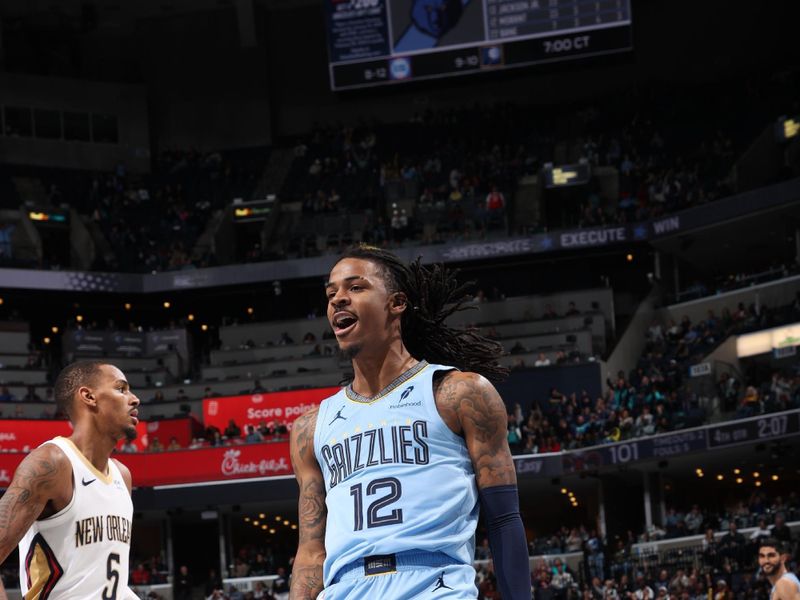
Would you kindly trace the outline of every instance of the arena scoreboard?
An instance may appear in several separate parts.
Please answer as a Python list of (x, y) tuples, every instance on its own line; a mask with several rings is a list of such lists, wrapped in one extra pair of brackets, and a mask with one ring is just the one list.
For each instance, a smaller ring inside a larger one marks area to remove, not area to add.
[(630, 50), (632, 46), (631, 13), (630, 0), (325, 0), (329, 52), (331, 89), (338, 90), (482, 72)]

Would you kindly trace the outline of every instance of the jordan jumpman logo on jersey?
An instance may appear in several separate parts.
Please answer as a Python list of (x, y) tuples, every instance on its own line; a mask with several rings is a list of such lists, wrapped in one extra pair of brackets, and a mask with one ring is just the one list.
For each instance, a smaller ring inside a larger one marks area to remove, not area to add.
[(347, 418), (341, 415), (343, 408), (342, 406), (337, 412), (335, 416), (329, 424), (329, 426), (331, 425), (338, 419), (346, 420)]
[(454, 589), (444, 583), (444, 572), (442, 572), (438, 579), (436, 584), (432, 591), (433, 592), (434, 592), (442, 588), (451, 590)]

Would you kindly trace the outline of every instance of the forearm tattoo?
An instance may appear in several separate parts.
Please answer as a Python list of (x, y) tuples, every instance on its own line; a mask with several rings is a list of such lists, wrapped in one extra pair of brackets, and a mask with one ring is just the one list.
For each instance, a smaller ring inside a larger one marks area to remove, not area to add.
[(317, 412), (311, 411), (298, 419), (293, 426), (291, 450), (292, 460), (298, 480), (299, 492), (298, 514), (299, 518), (299, 540), (298, 551), (293, 568), (290, 595), (291, 600), (314, 600), (324, 587), (323, 580), (324, 545), (327, 511), (325, 500), (326, 493), (322, 474), (318, 467), (314, 453), (314, 434)]

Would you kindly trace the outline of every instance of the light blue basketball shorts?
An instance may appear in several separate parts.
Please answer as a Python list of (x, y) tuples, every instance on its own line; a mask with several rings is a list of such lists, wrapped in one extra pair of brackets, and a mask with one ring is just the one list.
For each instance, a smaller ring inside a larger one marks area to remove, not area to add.
[(475, 585), (475, 569), (470, 565), (456, 562), (453, 558), (441, 553), (419, 552), (405, 552), (392, 555), (359, 559), (340, 569), (333, 581), (319, 596), (317, 600), (462, 600), (475, 600), (479, 594)]

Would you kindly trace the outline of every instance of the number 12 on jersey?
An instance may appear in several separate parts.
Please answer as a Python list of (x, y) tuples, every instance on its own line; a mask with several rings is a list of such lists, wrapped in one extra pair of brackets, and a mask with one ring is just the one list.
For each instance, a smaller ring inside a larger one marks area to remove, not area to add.
[[(366, 512), (366, 522), (367, 528), (371, 528), (388, 525), (403, 523), (403, 513), (402, 508), (394, 508), (390, 512), (382, 514), (378, 513), (400, 499), (402, 492), (401, 482), (397, 478), (389, 477), (372, 480), (366, 486), (366, 496), (373, 496), (385, 489), (389, 491), (370, 503)], [(364, 499), (362, 483), (350, 487), (350, 494), (354, 500), (354, 531), (364, 530)]]

